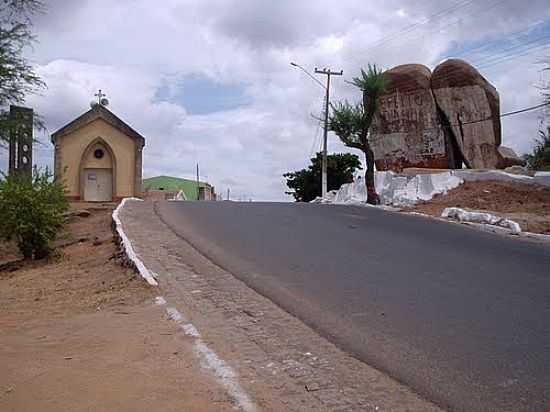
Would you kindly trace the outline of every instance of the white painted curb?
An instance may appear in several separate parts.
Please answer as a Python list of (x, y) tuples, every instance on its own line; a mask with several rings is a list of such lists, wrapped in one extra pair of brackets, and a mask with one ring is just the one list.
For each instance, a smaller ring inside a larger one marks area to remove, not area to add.
[[(194, 325), (186, 321), (185, 317), (175, 307), (166, 307), (165, 310), (168, 318), (176, 323), (185, 335), (194, 339), (194, 348), (195, 354), (199, 359), (202, 367), (213, 372), (216, 377), (228, 393), (235, 401), (243, 412), (256, 412), (257, 408), (255, 404), (238, 382), (238, 374), (222, 359), (213, 351), (209, 347), (203, 340), (199, 332)], [(134, 198), (124, 198), (112, 214), (113, 221), (115, 222), (116, 230), (121, 240), (121, 244), (125, 253), (145, 280), (151, 285), (158, 286), (156, 279), (157, 275), (146, 267), (134, 250), (129, 239), (123, 231), (122, 224), (119, 217), (119, 213), (125, 205), (127, 201), (142, 201), (142, 199)], [(154, 304), (160, 306), (166, 306), (167, 303), (164, 297), (159, 296), (154, 299)]]
[(114, 211), (113, 210), (112, 218), (115, 223), (115, 229), (121, 240), (121, 246), (128, 259), (134, 264), (136, 269), (143, 278), (152, 286), (158, 286), (158, 283), (156, 279), (157, 275), (148, 269), (146, 267), (135, 252), (129, 239), (124, 232), (119, 216), (119, 213), (125, 205), (127, 201), (142, 201), (142, 199), (134, 198), (124, 198)]

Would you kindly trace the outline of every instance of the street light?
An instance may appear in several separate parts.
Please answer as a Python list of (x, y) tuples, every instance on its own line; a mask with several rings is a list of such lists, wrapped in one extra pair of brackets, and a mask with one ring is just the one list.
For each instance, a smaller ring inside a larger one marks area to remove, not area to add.
[(327, 76), (327, 86), (324, 85), (316, 78), (304, 68), (295, 62), (290, 62), (291, 65), (300, 69), (319, 84), (325, 91), (325, 101), (324, 124), (324, 132), (322, 156), (321, 191), (321, 196), (325, 198), (327, 191), (327, 153), (328, 118), (329, 105), (332, 107), (329, 100), (330, 86), (330, 79), (332, 75), (342, 76), (343, 71), (338, 72), (334, 72), (329, 69), (325, 69), (321, 70), (315, 69), (315, 74), (322, 74)]
[(291, 65), (298, 68), (304, 72), (324, 89), (326, 90), (326, 86), (315, 77), (303, 67), (300, 65), (294, 62), (290, 62)]

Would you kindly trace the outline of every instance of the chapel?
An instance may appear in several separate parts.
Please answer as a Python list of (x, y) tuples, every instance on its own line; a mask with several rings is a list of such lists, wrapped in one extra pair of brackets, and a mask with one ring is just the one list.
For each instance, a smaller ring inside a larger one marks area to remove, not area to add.
[(104, 104), (97, 103), (92, 105), (91, 109), (61, 128), (51, 135), (51, 140), (55, 148), (54, 153), (54, 169), (55, 177), (62, 180), (66, 187), (67, 198), (72, 201), (104, 202), (117, 201), (125, 197), (140, 197), (142, 189), (142, 151), (145, 144), (145, 138), (109, 110)]

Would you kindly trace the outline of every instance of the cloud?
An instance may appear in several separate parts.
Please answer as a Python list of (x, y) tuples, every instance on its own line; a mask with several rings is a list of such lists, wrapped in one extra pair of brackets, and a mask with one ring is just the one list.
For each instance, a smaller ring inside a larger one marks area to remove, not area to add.
[[(489, 0), (485, 2), (466, 2), (426, 0), (414, 4), (401, 0), (378, 2), (343, 0), (336, 4), (325, 0), (261, 2), (254, 0), (167, 0), (160, 6), (145, 0), (52, 1), (47, 14), (36, 20), (36, 32), (40, 42), (29, 55), (49, 87), (42, 95), (29, 98), (28, 103), (44, 116), (52, 132), (86, 110), (95, 92), (100, 88), (109, 95), (112, 110), (147, 138), (144, 156), (144, 175), (151, 176), (159, 174), (194, 177), (196, 162), (200, 164), (201, 175), (223, 192), (229, 187), (235, 197), (271, 200), (286, 200), (283, 173), (305, 167), (311, 154), (320, 146), (319, 120), (324, 90), (301, 71), (288, 65), (293, 60), (310, 69), (327, 66), (344, 70), (344, 78), (335, 78), (331, 88), (333, 99), (358, 99), (358, 91), (344, 81), (358, 74), (360, 68), (371, 62), (387, 68), (404, 63), (424, 63), (433, 68), (447, 53), (459, 50), (466, 59), (491, 59), (499, 50), (478, 48), (489, 41), (518, 40), (517, 33), (526, 33), (538, 22), (549, 22), (550, 12), (546, 0), (530, 0), (529, 7), (507, 0)], [(539, 103), (540, 97), (536, 85), (541, 81), (539, 69), (535, 62), (550, 51), (543, 48), (522, 55), (512, 53), (511, 59), (483, 69), (483, 73), (500, 91), (503, 112)], [(504, 143), (521, 152), (529, 150), (538, 128), (538, 113), (532, 113), (503, 120)], [(52, 164), (51, 147), (47, 144), (34, 152), (40, 164)], [(349, 151), (330, 133), (329, 151)]]

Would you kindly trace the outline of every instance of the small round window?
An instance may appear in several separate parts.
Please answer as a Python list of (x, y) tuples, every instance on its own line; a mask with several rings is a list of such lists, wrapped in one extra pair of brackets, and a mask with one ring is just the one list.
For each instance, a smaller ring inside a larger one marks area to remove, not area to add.
[(102, 159), (104, 156), (104, 151), (101, 149), (96, 149), (94, 152), (94, 157), (98, 159)]

